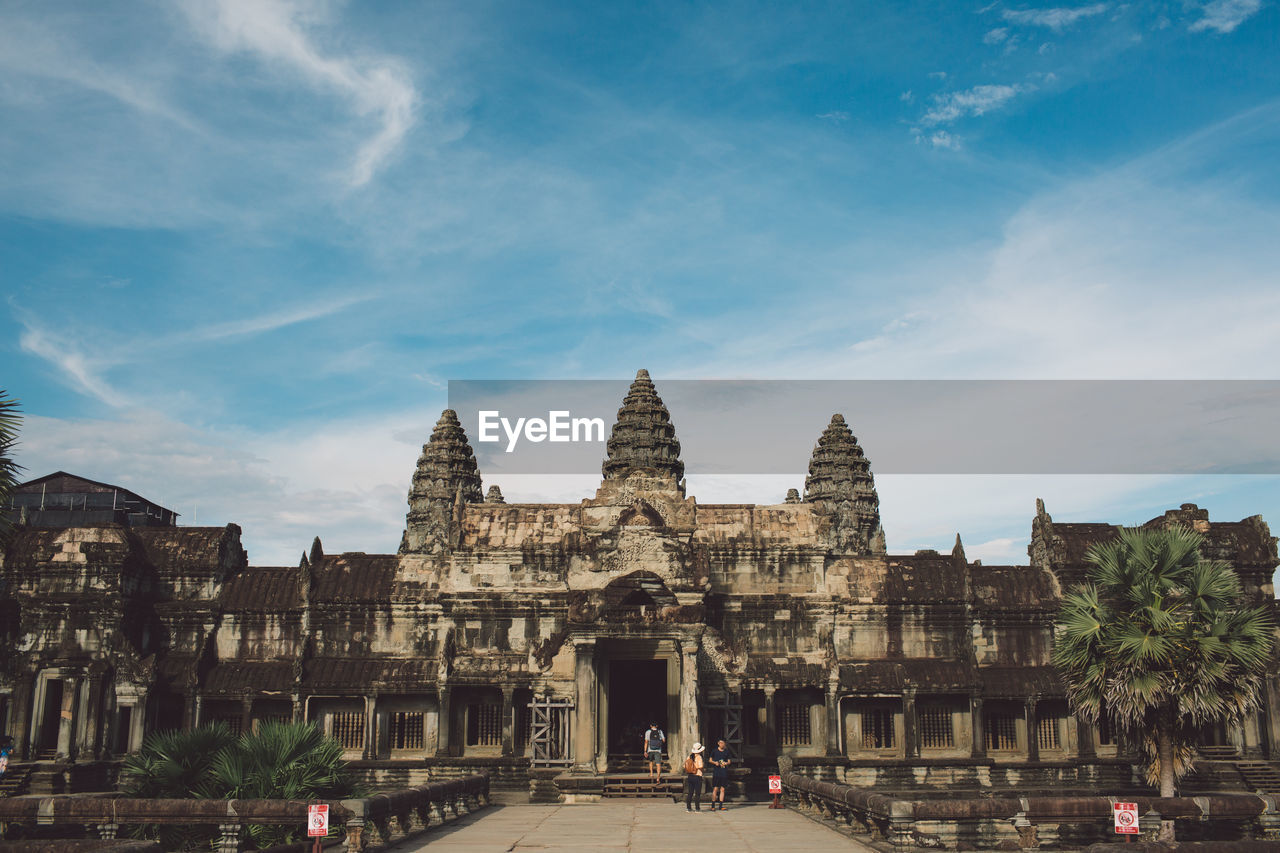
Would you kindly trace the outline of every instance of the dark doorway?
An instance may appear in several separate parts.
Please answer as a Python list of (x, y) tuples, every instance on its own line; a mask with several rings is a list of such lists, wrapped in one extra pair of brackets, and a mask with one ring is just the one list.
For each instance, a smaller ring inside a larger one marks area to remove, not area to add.
[(671, 734), (668, 727), (667, 664), (666, 660), (615, 660), (610, 663), (609, 684), (608, 753), (621, 758), (641, 758), (643, 750), (643, 732), (655, 721), (670, 740)]
[(61, 679), (51, 679), (46, 681), (46, 688), (37, 751), (37, 758), (51, 758), (55, 757), (58, 744), (64, 685)]

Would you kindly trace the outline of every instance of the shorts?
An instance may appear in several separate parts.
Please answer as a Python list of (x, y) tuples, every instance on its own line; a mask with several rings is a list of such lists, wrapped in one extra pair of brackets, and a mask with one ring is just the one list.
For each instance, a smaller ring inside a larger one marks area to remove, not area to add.
[(662, 754), (661, 750), (649, 750), (646, 755), (647, 757), (647, 761), (653, 763), (661, 763), (662, 759)]
[(712, 787), (726, 787), (728, 776), (727, 770), (718, 768), (713, 771), (711, 778), (711, 783)]

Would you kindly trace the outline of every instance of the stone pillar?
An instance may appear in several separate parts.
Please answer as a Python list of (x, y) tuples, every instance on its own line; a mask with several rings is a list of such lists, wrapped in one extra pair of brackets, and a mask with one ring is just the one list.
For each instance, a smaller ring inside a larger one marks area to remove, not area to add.
[(197, 728), (204, 722), (202, 709), (203, 705), (203, 697), (198, 693), (193, 693), (190, 699), (190, 716), (191, 716), (189, 728)]
[(378, 745), (376, 741), (377, 732), (376, 727), (376, 714), (375, 710), (376, 696), (367, 694), (364, 698), (365, 708), (365, 743), (363, 753), (364, 759), (374, 759), (378, 757)]
[(920, 748), (918, 728), (918, 722), (915, 699), (916, 693), (915, 688), (905, 688), (903, 695), (903, 710), (904, 756), (909, 759), (919, 758), (920, 754)]
[[(701, 721), (699, 715), (698, 699), (699, 685), (697, 664), (698, 640), (688, 640), (681, 643), (680, 735), (680, 760), (691, 751), (694, 743), (700, 740)], [(676, 758), (673, 754), (673, 766)]]
[(252, 696), (246, 694), (242, 696), (241, 703), (240, 730), (242, 734), (246, 734), (250, 733), (252, 726), (252, 708), (253, 700)]
[(842, 722), (839, 712), (839, 683), (833, 680), (828, 683), (826, 695), (826, 755), (831, 756), (836, 756), (840, 754), (840, 734)]
[(514, 695), (514, 688), (508, 685), (502, 687), (502, 756), (514, 756), (515, 711), (513, 699)]
[(70, 758), (71, 754), (75, 701), (77, 697), (78, 679), (64, 679), (60, 712), (57, 746), (56, 750), (58, 759)]
[(573, 772), (592, 774), (596, 772), (595, 760), (596, 754), (596, 706), (597, 680), (595, 662), (595, 640), (574, 640), (576, 688), (575, 723), (573, 737)]
[(97, 672), (89, 675), (84, 706), (84, 712), (77, 758), (81, 760), (90, 760), (98, 758), (107, 739), (104, 730), (102, 710), (104, 704), (103, 697), (103, 676)]
[(985, 728), (983, 714), (983, 698), (979, 695), (972, 695), (971, 700), (971, 712), (970, 716), (971, 754), (972, 758), (986, 758)]
[(1259, 714), (1256, 710), (1245, 713), (1240, 729), (1242, 749), (1242, 757), (1258, 760), (1263, 757), (1260, 739)]
[(196, 687), (193, 685), (189, 685), (188, 690), (184, 698), (184, 706), (182, 727), (184, 731), (189, 731), (197, 727), (199, 723), (199, 716), (200, 702)]
[(20, 759), (30, 759), (29, 723), (34, 689), (35, 677), (34, 673), (22, 673), (16, 680), (11, 697), (12, 706), (11, 717), (13, 722), (12, 733), (15, 740), (15, 756)]
[(298, 693), (291, 694), (291, 719), (294, 724), (305, 722), (305, 710), (304, 703), (301, 697)]
[(1027, 735), (1026, 753), (1028, 761), (1034, 762), (1039, 761), (1038, 728), (1038, 720), (1036, 702), (1035, 698), (1027, 698), (1025, 702), (1025, 715)]
[(1077, 755), (1081, 758), (1091, 759), (1096, 758), (1095, 735), (1095, 727), (1080, 717), (1076, 717), (1077, 749)]
[(437, 745), (436, 756), (451, 756), (451, 719), (452, 710), (450, 698), (450, 687), (441, 685), (438, 689), (438, 706)]
[(765, 697), (765, 710), (766, 720), (765, 743), (768, 753), (775, 758), (779, 753), (779, 741), (777, 734), (776, 685), (766, 685), (763, 689)]

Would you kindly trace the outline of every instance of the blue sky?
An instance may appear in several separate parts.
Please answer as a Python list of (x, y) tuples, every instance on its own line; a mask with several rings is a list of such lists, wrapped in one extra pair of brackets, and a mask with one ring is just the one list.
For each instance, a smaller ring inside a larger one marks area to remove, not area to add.
[[(61, 468), (129, 486), (201, 523), (241, 522), (255, 564), (292, 563), (317, 533), (331, 550), (389, 551), (397, 546), (413, 462), (444, 402), (448, 378), (625, 378), (641, 366), (664, 378), (1280, 378), (1280, 174), (1274, 165), (1280, 133), (1280, 5), (1263, 0), (1048, 6), (1017, 3), (761, 4), (303, 3), (214, 0), (182, 3), (0, 3), (0, 382), (29, 413), (19, 459), (34, 477)], [(1265, 477), (880, 478), (889, 548), (948, 547), (959, 529), (973, 558), (1023, 562), (1035, 496), (1060, 520), (1138, 522), (1189, 500), (1223, 520), (1259, 513), (1280, 526), (1280, 483)], [(775, 501), (790, 483), (692, 482), (701, 500)], [(503, 481), (509, 499), (580, 499), (594, 483)]]

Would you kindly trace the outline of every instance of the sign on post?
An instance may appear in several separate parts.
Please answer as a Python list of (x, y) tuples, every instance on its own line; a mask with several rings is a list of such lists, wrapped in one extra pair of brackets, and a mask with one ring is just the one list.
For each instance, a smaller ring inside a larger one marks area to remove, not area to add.
[(329, 831), (329, 804), (317, 804), (308, 806), (308, 837), (320, 837), (327, 836)]
[(768, 789), (770, 794), (782, 794), (782, 781), (780, 775), (772, 775), (768, 777)]
[(1137, 803), (1127, 803), (1115, 802), (1113, 806), (1115, 832), (1123, 834), (1137, 834), (1139, 830)]

